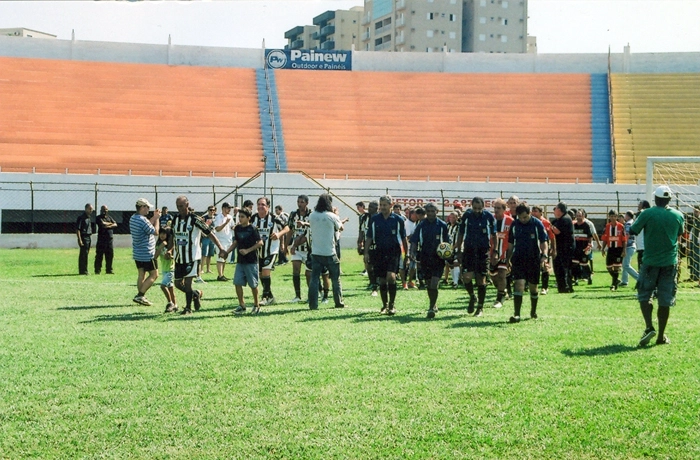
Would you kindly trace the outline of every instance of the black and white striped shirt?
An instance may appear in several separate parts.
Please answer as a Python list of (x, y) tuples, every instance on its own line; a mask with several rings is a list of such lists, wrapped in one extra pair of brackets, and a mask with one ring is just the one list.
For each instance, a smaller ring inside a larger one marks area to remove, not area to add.
[(302, 236), (307, 236), (307, 241), (304, 243), (296, 246), (295, 251), (308, 252), (308, 248), (310, 247), (310, 242), (308, 232), (308, 226), (306, 225), (296, 224), (303, 222), (308, 223), (311, 211), (308, 207), (305, 214), (302, 214), (297, 210), (291, 212), (288, 219), (287, 224), (293, 235), (291, 239), (292, 242)]
[(262, 258), (266, 258), (271, 255), (279, 253), (280, 239), (272, 240), (271, 237), (272, 233), (277, 233), (281, 232), (285, 225), (278, 217), (271, 213), (268, 213), (267, 217), (261, 218), (257, 213), (251, 217), (251, 224), (257, 228), (264, 245), (259, 250), (259, 256)]
[(200, 243), (202, 234), (208, 237), (211, 232), (209, 227), (202, 218), (190, 212), (186, 217), (181, 217), (178, 213), (173, 220), (172, 227), (174, 238), (175, 253), (174, 259), (177, 264), (188, 264), (201, 259), (201, 247)]

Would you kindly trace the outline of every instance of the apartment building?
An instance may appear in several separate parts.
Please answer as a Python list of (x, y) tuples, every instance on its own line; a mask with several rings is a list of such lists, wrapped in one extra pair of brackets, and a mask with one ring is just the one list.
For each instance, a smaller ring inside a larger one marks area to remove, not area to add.
[(21, 28), (4, 28), (0, 29), (0, 35), (5, 36), (27, 37), (30, 38), (56, 38), (57, 36), (55, 35), (20, 27)]
[(318, 49), (319, 41), (313, 37), (318, 35), (319, 27), (315, 25), (308, 25), (304, 26), (297, 26), (285, 32), (285, 37), (288, 41), (288, 45), (285, 45), (285, 49), (297, 50), (302, 49)]
[(344, 10), (327, 11), (313, 18), (313, 26), (298, 26), (285, 32), (285, 38), (289, 41), (284, 49), (310, 49), (333, 50), (346, 50), (359, 49), (361, 44), (360, 33), (360, 23), (363, 11), (362, 6)]
[(527, 20), (527, 0), (464, 0), (464, 9), (463, 26), (466, 32), (463, 36), (462, 49), (465, 52), (503, 53), (528, 53)]

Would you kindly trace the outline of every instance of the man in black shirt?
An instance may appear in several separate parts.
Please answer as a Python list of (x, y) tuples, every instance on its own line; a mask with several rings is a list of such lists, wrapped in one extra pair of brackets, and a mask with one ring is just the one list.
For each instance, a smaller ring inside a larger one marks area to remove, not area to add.
[(552, 222), (552, 230), (555, 236), (556, 246), (556, 253), (554, 257), (554, 271), (557, 282), (558, 293), (570, 293), (574, 291), (571, 285), (571, 266), (574, 249), (574, 236), (573, 221), (567, 214), (567, 205), (563, 202), (559, 202), (554, 209), (555, 218)]
[(96, 223), (98, 234), (94, 267), (95, 274), (101, 274), (103, 256), (106, 263), (106, 274), (114, 274), (113, 269), (113, 257), (114, 253), (113, 246), (113, 229), (117, 227), (117, 223), (108, 213), (109, 211), (107, 205), (101, 205), (101, 212), (96, 218)]
[(86, 204), (84, 213), (79, 216), (76, 221), (76, 232), (78, 244), (80, 249), (79, 256), (79, 275), (89, 275), (87, 266), (88, 262), (88, 257), (91, 246), (91, 240), (92, 228), (91, 217), (94, 207), (89, 203)]

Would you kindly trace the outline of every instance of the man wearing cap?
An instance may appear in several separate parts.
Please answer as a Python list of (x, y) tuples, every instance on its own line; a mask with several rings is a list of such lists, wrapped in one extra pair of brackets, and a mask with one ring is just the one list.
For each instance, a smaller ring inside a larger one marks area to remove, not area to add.
[[(232, 206), (227, 202), (221, 204), (222, 210), (221, 214), (217, 214), (213, 224), (216, 236), (223, 247), (228, 248), (233, 242), (233, 235), (232, 230), (235, 225), (235, 221), (231, 213)], [(217, 259), (217, 273), (218, 271), (217, 281), (229, 281), (224, 272), (227, 260), (219, 257)]]
[(113, 246), (113, 230), (117, 227), (117, 223), (108, 213), (109, 211), (107, 205), (102, 205), (100, 214), (96, 218), (96, 224), (98, 232), (98, 237), (96, 247), (96, 254), (94, 264), (94, 269), (96, 275), (101, 273), (103, 257), (105, 260), (107, 274), (114, 274), (113, 269), (113, 257), (114, 253)]
[(645, 250), (643, 256), (643, 263), (639, 273), (638, 288), (638, 298), (646, 327), (638, 346), (646, 346), (653, 337), (657, 335), (652, 323), (653, 305), (651, 301), (651, 297), (655, 289), (659, 304), (657, 309), (658, 327), (658, 337), (656, 343), (660, 345), (671, 343), (664, 333), (668, 320), (671, 306), (675, 304), (675, 295), (677, 288), (676, 274), (677, 270), (679, 241), (684, 229), (684, 216), (678, 211), (667, 206), (672, 198), (672, 192), (668, 186), (659, 186), (654, 193), (655, 206), (645, 210), (641, 213), (630, 229), (630, 234), (636, 235), (643, 230), (645, 235)]
[(160, 210), (156, 209), (153, 215), (150, 219), (147, 218), (150, 208), (154, 206), (145, 198), (139, 198), (136, 203), (136, 213), (130, 217), (129, 227), (132, 238), (133, 257), (138, 271), (137, 285), (138, 293), (133, 299), (134, 302), (145, 306), (151, 306), (152, 304), (145, 296), (146, 293), (158, 277), (157, 262), (155, 258), (155, 241), (159, 231)]
[(87, 267), (89, 251), (91, 246), (91, 238), (92, 230), (91, 215), (93, 211), (93, 206), (89, 203), (85, 205), (84, 213), (79, 216), (76, 221), (76, 229), (77, 241), (80, 249), (79, 256), (79, 275), (89, 275)]

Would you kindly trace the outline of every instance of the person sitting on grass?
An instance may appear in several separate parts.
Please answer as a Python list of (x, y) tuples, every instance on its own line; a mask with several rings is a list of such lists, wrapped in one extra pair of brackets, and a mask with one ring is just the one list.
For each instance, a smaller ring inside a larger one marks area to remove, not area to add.
[(259, 296), (258, 249), (264, 245), (257, 228), (250, 224), (252, 213), (246, 208), (242, 208), (238, 213), (239, 224), (234, 227), (234, 235), (232, 244), (227, 249), (220, 251), (220, 257), (225, 260), (234, 249), (238, 249), (237, 263), (234, 275), (234, 283), (238, 300), (239, 306), (234, 310), (234, 314), (241, 314), (246, 311), (243, 292), (243, 287), (247, 284), (251, 289), (253, 297), (253, 314), (258, 314), (260, 310)]

